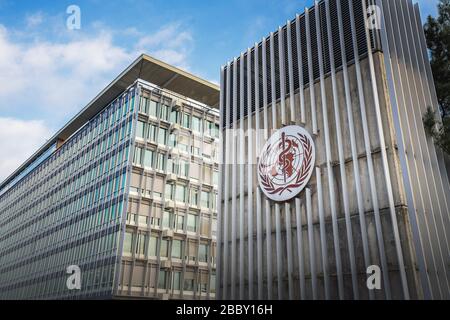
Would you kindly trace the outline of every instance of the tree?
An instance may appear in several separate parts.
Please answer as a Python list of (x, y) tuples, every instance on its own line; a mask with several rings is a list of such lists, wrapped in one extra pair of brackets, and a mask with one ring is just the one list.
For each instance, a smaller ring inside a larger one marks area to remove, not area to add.
[(438, 100), (440, 111), (443, 119), (442, 123), (438, 122), (432, 108), (429, 107), (424, 116), (424, 124), (428, 134), (434, 138), (436, 142), (446, 153), (450, 155), (450, 0), (440, 0), (438, 7), (438, 17), (436, 18), (429, 16), (424, 27), (427, 41), (427, 45), (430, 52), (431, 64)]

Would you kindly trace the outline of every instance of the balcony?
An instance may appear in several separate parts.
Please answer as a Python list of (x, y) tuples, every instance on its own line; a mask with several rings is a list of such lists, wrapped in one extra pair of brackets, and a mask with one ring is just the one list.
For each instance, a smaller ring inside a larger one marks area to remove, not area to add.
[(170, 229), (167, 229), (163, 230), (163, 232), (162, 237), (166, 239), (169, 238), (173, 238), (174, 236), (174, 231)]

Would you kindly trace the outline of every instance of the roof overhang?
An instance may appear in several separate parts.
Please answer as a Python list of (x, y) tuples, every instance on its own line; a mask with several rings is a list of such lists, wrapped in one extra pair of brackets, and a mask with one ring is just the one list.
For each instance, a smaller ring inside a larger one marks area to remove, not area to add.
[(141, 54), (137, 59), (103, 90), (86, 106), (24, 163), (13, 173), (0, 184), (0, 191), (4, 187), (11, 181), (23, 170), (51, 146), (59, 141), (65, 141), (87, 122), (91, 119), (125, 90), (133, 84), (139, 79), (149, 82), (159, 87), (197, 101), (206, 105), (212, 108), (219, 108), (219, 102), (220, 88), (214, 84), (145, 54)]

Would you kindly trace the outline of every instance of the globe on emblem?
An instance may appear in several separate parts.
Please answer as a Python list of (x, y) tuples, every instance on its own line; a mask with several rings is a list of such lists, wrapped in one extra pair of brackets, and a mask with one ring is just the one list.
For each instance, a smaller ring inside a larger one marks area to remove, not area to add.
[(299, 194), (305, 187), (309, 181), (313, 172), (315, 160), (315, 148), (313, 139), (305, 129), (299, 126), (289, 126), (281, 129), (274, 133), (266, 143), (262, 150), (257, 168), (259, 184), (265, 195), (270, 199), (279, 202), (290, 200)]

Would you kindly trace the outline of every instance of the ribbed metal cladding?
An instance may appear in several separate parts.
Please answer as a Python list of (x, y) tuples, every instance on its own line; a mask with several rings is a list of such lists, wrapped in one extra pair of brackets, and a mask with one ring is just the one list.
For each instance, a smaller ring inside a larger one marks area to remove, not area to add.
[[(323, 0), (288, 22), (224, 67), (222, 85), (223, 133), (227, 138), (223, 144), (224, 161), (220, 232), (222, 241), (219, 270), (218, 296), (223, 299), (449, 299), (449, 273), (450, 187), (442, 151), (435, 147), (431, 138), (426, 136), (421, 120), (427, 106), (438, 106), (418, 10), (410, 0)], [(316, 161), (313, 175), (305, 189), (293, 199), (284, 203), (277, 203), (268, 199), (258, 185), (256, 164), (262, 147), (275, 130), (291, 124), (304, 127), (313, 137), (316, 148)], [(369, 290), (367, 286), (367, 267), (377, 265), (381, 271), (381, 290)], [(381, 29), (370, 29), (364, 17), (369, 17), (374, 4), (381, 9)], [(236, 133), (229, 128), (248, 130)]]
[[(275, 97), (277, 101), (281, 98), (282, 87), (280, 85), (282, 81), (281, 76), (280, 57), (283, 56), (284, 73), (285, 77), (284, 82), (285, 92), (289, 93), (290, 80), (288, 70), (289, 56), (287, 44), (288, 43), (287, 24), (273, 33), (274, 41), (274, 50), (275, 60), (276, 88)], [(359, 55), (363, 56), (367, 54), (367, 45), (365, 39), (365, 21), (363, 15), (362, 1), (356, 0), (352, 2), (352, 7), (355, 13), (355, 18), (356, 30), (358, 37), (358, 47)], [(328, 50), (325, 1), (318, 2), (319, 18), (320, 22), (323, 27), (322, 33), (323, 45), (324, 74), (328, 74), (331, 72), (329, 55)], [(352, 44), (349, 15), (349, 5), (345, 0), (341, 5), (344, 23), (345, 44), (347, 55), (347, 61), (352, 62), (355, 56)], [(331, 1), (330, 4), (332, 31), (333, 47), (337, 58), (335, 62), (336, 68), (340, 68), (342, 64), (340, 53), (339, 37), (337, 25), (337, 10), (336, 1)], [(310, 80), (307, 64), (306, 32), (302, 31), (301, 34), (303, 46), (300, 56), (303, 63), (304, 73), (303, 85), (308, 87)], [(297, 50), (296, 19), (292, 19), (291, 23), (294, 27), (291, 32), (292, 52), (294, 69), (298, 69), (298, 61), (299, 51)], [(317, 81), (320, 77), (320, 73), (318, 59), (317, 44), (315, 41), (311, 43), (313, 71), (313, 81)], [(371, 44), (373, 52), (381, 50), (378, 32), (374, 32), (370, 29)], [(315, 11), (314, 7), (309, 10), (309, 14), (311, 18), (310, 25), (311, 38), (316, 39)], [(254, 46), (249, 53), (244, 52), (244, 72), (245, 92), (247, 92), (247, 54), (251, 54), (252, 60), (254, 63)], [(294, 91), (298, 92), (300, 86), (299, 73), (294, 74)], [(301, 30), (305, 30), (305, 13), (299, 16)], [(261, 82), (258, 99), (260, 108), (262, 108), (263, 103), (262, 88)], [(254, 65), (252, 62), (250, 76), (253, 82), (255, 76)], [(284, 47), (284, 52), (280, 52), (279, 41), (280, 33)], [(262, 67), (262, 52), (258, 52), (260, 56), (258, 65), (261, 70)], [(250, 105), (253, 113), (256, 109), (255, 98)], [(270, 102), (272, 98), (272, 92), (269, 83), (268, 98)], [(244, 114), (247, 115), (247, 97), (245, 97)], [(270, 64), (266, 67), (270, 76), (271, 68)], [(241, 107), (238, 100), (238, 120), (240, 117), (239, 107)], [(270, 49), (267, 45), (267, 56), (269, 59), (269, 53)], [(229, 116), (232, 124), (233, 115), (230, 112)], [(252, 95), (255, 95), (255, 89), (252, 85)], [(237, 58), (237, 64), (241, 64), (241, 59)], [(224, 127), (226, 123), (225, 117), (222, 121)], [(257, 46), (261, 48), (262, 44), (260, 41)], [(231, 68), (233, 68), (233, 62), (231, 62)]]

